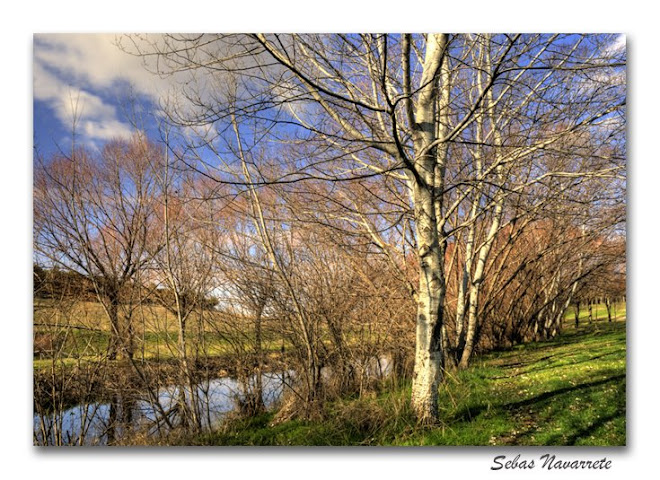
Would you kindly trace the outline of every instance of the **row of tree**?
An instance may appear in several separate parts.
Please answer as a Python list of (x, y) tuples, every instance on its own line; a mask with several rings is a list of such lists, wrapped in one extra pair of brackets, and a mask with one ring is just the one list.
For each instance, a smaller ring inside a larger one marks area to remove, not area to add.
[[(558, 334), (569, 305), (597, 297), (619, 297), (625, 292), (625, 51), (614, 47), (616, 38), (602, 35), (258, 35), (138, 35), (122, 39), (123, 48), (183, 84), (166, 103), (157, 141), (138, 131), (132, 140), (111, 142), (98, 153), (74, 146), (69, 154), (36, 160), (34, 195), (35, 254), (39, 262), (78, 272), (89, 280), (110, 321), (114, 340), (107, 356), (133, 358), (133, 314), (145, 299), (145, 286), (167, 289), (161, 300), (177, 318), (181, 371), (191, 373), (187, 328), (190, 318), (203, 318), (206, 327), (229, 339), (249, 330), (250, 360), (243, 365), (247, 371), (264, 369), (264, 323), (276, 323), (278, 338), (291, 347), (290, 366), (296, 369), (295, 404), (300, 414), (311, 414), (330, 392), (322, 371), (329, 365), (336, 374), (339, 393), (364, 386), (370, 360), (386, 352), (400, 376), (412, 373), (412, 406), (421, 422), (438, 419), (437, 391), (447, 367), (466, 368), (476, 351)], [(215, 315), (199, 314), (210, 295), (219, 299)]]

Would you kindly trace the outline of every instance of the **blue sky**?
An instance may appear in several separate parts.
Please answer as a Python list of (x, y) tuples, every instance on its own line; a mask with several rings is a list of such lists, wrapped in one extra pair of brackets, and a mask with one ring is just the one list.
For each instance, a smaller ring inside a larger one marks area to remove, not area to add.
[(167, 90), (168, 82), (152, 74), (143, 67), (140, 59), (125, 53), (116, 46), (117, 36), (113, 34), (35, 34), (34, 39), (33, 75), (34, 141), (39, 153), (48, 154), (59, 148), (66, 148), (70, 145), (72, 126), (76, 117), (76, 133), (77, 141), (91, 147), (96, 147), (113, 138), (129, 137), (132, 130), (130, 119), (128, 99), (133, 98), (141, 110), (151, 110), (157, 103), (160, 94)]
[[(659, 271), (659, 256), (651, 254), (657, 249), (657, 222), (646, 220), (657, 218), (657, 180), (660, 176), (660, 164), (657, 160), (657, 81), (660, 76), (660, 62), (655, 61), (658, 43), (652, 4), (626, 5), (617, 0), (593, 2), (555, 1), (550, 8), (542, 3), (535, 7), (524, 1), (502, 3), (477, 0), (467, 10), (464, 3), (431, 2), (411, 8), (391, 7), (375, 8), (373, 4), (342, 0), (320, 14), (306, 2), (293, 6), (278, 2), (214, 3), (196, 8), (167, 0), (154, 7), (153, 3), (120, 0), (104, 7), (97, 3), (73, 1), (46, 2), (40, 0), (24, 5), (5, 17), (6, 35), (15, 45), (7, 51), (5, 83), (6, 111), (14, 112), (0, 120), (5, 138), (14, 139), (8, 152), (15, 161), (4, 164), (3, 177), (10, 180), (2, 190), (7, 224), (12, 227), (2, 248), (9, 262), (2, 286), (7, 298), (24, 299), (9, 305), (8, 318), (29, 319), (31, 314), (31, 207), (32, 173), (30, 168), (31, 144), (32, 67), (31, 46), (34, 31), (144, 31), (429, 31), (433, 30), (476, 31), (624, 31), (630, 34), (630, 122), (631, 156), (629, 167), (635, 187), (630, 189), (630, 219), (631, 307), (640, 323), (631, 330), (631, 378), (631, 447), (609, 454), (615, 461), (616, 474), (646, 476), (656, 457), (654, 435), (658, 426), (658, 415), (647, 415), (656, 409), (655, 383), (643, 381), (656, 373), (653, 358), (660, 322), (645, 321), (654, 317), (657, 282), (653, 273)], [(368, 455), (305, 453), (303, 460), (298, 452), (219, 455), (196, 452), (175, 455), (140, 452), (140, 461), (123, 451), (104, 456), (93, 452), (80, 456), (43, 455), (31, 446), (31, 434), (26, 419), (31, 418), (31, 329), (27, 321), (9, 322), (6, 337), (14, 339), (3, 352), (6, 358), (24, 365), (5, 370), (18, 396), (5, 396), (2, 408), (19, 413), (9, 416), (4, 428), (17, 434), (4, 436), (7, 469), (16, 467), (30, 475), (49, 474), (53, 479), (69, 478), (72, 470), (92, 468), (99, 480), (114, 478), (118, 475), (186, 475), (193, 460), (210, 469), (222, 468), (229, 475), (244, 473), (245, 462), (254, 460), (258, 471), (269, 469), (275, 478), (304, 479), (310, 473), (299, 462), (313, 462), (318, 469), (331, 469), (339, 476), (380, 475), (387, 479), (410, 475), (410, 461), (443, 475), (488, 473), (493, 457), (490, 452), (458, 451), (430, 451), (391, 455), (383, 453)], [(34, 122), (43, 138), (45, 129), (59, 126), (53, 113), (36, 111)], [(35, 109), (54, 107), (51, 101), (35, 98)], [(565, 472), (563, 478), (581, 478), (582, 472)]]
[[(58, 148), (67, 150), (70, 143), (74, 115), (77, 115), (76, 134), (77, 142), (93, 148), (113, 138), (130, 136), (132, 130), (128, 102), (131, 97), (142, 112), (153, 112), (159, 98), (167, 94), (176, 78), (163, 79), (149, 72), (142, 64), (141, 59), (123, 52), (116, 44), (122, 39), (118, 34), (35, 34), (33, 40), (33, 112), (34, 144), (40, 154), (49, 155)], [(621, 34), (612, 45), (613, 49), (625, 48), (625, 36)]]

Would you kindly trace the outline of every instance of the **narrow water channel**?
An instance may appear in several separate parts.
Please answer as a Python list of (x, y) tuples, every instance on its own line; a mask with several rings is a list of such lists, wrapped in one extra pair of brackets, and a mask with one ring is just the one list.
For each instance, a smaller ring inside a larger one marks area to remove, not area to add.
[[(181, 415), (177, 412), (183, 398), (188, 406), (195, 399), (200, 417), (201, 428), (210, 430), (218, 426), (225, 416), (236, 409), (246, 396), (244, 384), (232, 377), (221, 377), (197, 384), (195, 395), (179, 386), (171, 386), (161, 389), (153, 395), (144, 392), (140, 395), (130, 397), (115, 396), (112, 401), (76, 405), (65, 410), (44, 415), (35, 414), (33, 418), (34, 444), (39, 446), (62, 445), (94, 446), (112, 444), (130, 434), (139, 432), (152, 437), (166, 436), (169, 432), (165, 416), (173, 427), (181, 423)], [(266, 408), (270, 408), (279, 401), (295, 379), (295, 371), (262, 374), (262, 399)], [(383, 358), (372, 358), (366, 363), (364, 371), (368, 377), (383, 378), (389, 374), (391, 369), (390, 360)], [(334, 374), (330, 368), (323, 368), (322, 377), (327, 380)], [(248, 380), (248, 390), (256, 384), (256, 376)]]

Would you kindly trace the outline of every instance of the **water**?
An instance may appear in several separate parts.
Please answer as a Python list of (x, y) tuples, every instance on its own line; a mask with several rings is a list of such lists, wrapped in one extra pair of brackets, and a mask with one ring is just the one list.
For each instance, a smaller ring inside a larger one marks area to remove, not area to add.
[[(201, 428), (208, 431), (219, 425), (227, 414), (237, 409), (238, 404), (246, 398), (245, 386), (233, 377), (222, 377), (196, 384), (195, 396), (188, 389), (173, 385), (159, 390), (150, 396), (146, 392), (139, 398), (114, 397), (113, 402), (81, 404), (62, 411), (44, 415), (33, 415), (34, 445), (107, 445), (131, 432), (141, 432), (153, 438), (166, 435), (170, 430), (165, 417), (173, 427), (180, 424), (182, 417), (178, 409), (185, 397), (185, 404), (190, 407), (195, 401), (200, 417)], [(295, 378), (295, 371), (262, 374), (262, 399), (266, 408), (271, 407), (282, 398), (284, 392)], [(391, 373), (391, 361), (386, 357), (370, 357), (360, 367), (360, 374), (365, 378), (384, 378)], [(329, 366), (321, 370), (323, 381), (329, 381), (335, 375)], [(253, 392), (256, 380), (254, 376), (248, 380), (248, 390)]]
[[(152, 401), (145, 393), (144, 398), (130, 399), (118, 397), (113, 403), (93, 403), (75, 406), (60, 412), (44, 415), (34, 415), (33, 423), (34, 431), (34, 444), (39, 445), (56, 445), (59, 437), (64, 445), (105, 445), (113, 438), (120, 438), (129, 430), (146, 432), (150, 436), (165, 435), (169, 429), (164, 419), (165, 415), (174, 426), (182, 420), (178, 408), (183, 393), (187, 406), (192, 404), (192, 396), (189, 389), (183, 389), (179, 386), (169, 386), (158, 391)], [(218, 425), (226, 414), (237, 409), (237, 402), (245, 398), (244, 387), (233, 377), (221, 377), (196, 385), (195, 397), (202, 427), (208, 430)], [(266, 407), (270, 407), (281, 398), (287, 382), (292, 378), (293, 372), (267, 373), (262, 375), (263, 402)], [(250, 378), (250, 385), (254, 385), (256, 378)]]

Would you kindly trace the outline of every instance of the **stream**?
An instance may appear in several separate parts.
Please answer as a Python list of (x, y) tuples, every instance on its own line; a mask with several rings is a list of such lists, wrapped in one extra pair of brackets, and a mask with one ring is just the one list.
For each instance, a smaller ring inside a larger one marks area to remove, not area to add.
[[(184, 397), (188, 407), (196, 399), (202, 430), (209, 431), (218, 426), (228, 413), (235, 411), (242, 400), (246, 397), (243, 384), (234, 377), (225, 376), (198, 383), (193, 397), (189, 388), (182, 390), (180, 386), (167, 386), (150, 395), (146, 392), (132, 398), (115, 396), (112, 401), (82, 404), (60, 411), (43, 415), (35, 414), (33, 418), (34, 444), (40, 446), (63, 445), (91, 446), (112, 444), (117, 439), (121, 439), (130, 433), (139, 433), (154, 438), (166, 436), (170, 429), (163, 417), (168, 417), (170, 425), (176, 428), (182, 420), (177, 408)], [(295, 378), (295, 371), (262, 374), (262, 399), (266, 408), (271, 408), (280, 400)], [(390, 374), (391, 366), (388, 358), (370, 358), (364, 369), (365, 375), (374, 378), (383, 378)], [(326, 381), (333, 377), (331, 367), (324, 367), (320, 373)], [(251, 377), (248, 383), (250, 391), (256, 382), (256, 377)]]

